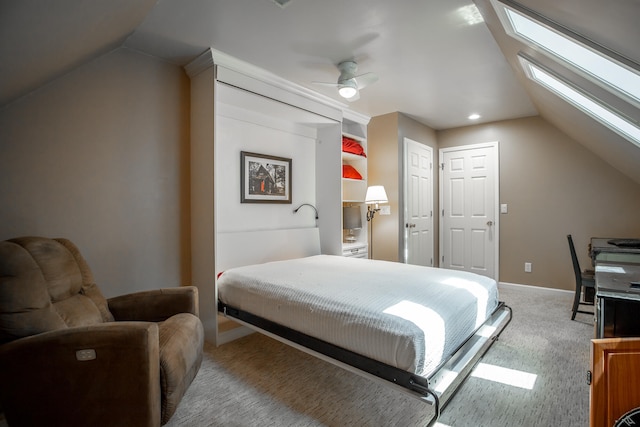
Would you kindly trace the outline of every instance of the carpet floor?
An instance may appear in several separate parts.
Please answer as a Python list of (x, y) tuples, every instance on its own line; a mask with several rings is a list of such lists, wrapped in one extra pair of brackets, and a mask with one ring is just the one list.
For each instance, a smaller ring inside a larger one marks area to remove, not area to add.
[[(433, 415), (433, 408), (414, 397), (380, 383), (349, 372), (260, 334), (251, 335), (218, 347), (206, 343), (202, 367), (167, 427), (198, 426), (425, 426)], [(569, 320), (573, 293), (515, 285), (500, 285), (500, 299), (513, 309), (513, 319), (474, 371), (443, 410), (438, 425), (455, 427), (546, 426), (580, 427), (588, 425), (589, 401), (589, 388), (586, 382), (586, 373), (589, 368), (589, 341), (593, 335), (593, 316), (579, 314), (575, 321)]]

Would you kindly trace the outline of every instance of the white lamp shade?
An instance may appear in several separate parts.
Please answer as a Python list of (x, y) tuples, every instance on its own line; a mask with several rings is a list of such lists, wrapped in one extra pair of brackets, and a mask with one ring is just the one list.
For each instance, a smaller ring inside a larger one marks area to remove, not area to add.
[(383, 185), (379, 185), (377, 186), (371, 186), (367, 188), (365, 199), (365, 203), (370, 204), (383, 203), (387, 203), (388, 201), (387, 195)]

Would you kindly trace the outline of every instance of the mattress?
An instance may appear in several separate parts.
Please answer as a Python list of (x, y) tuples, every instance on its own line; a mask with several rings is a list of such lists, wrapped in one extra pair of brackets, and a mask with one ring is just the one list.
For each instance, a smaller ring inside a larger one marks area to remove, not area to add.
[(497, 283), (492, 279), (471, 273), (392, 262), (326, 255), (309, 257), (234, 268), (223, 272), (218, 279), (218, 299), (225, 304), (400, 369), (427, 377), (471, 335), (488, 318), (498, 305)]

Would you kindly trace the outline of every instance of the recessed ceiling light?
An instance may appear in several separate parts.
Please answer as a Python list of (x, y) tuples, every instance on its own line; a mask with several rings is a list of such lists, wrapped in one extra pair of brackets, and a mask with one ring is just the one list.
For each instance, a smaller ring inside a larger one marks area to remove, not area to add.
[(474, 3), (470, 5), (466, 6), (457, 9), (458, 14), (466, 21), (468, 25), (473, 25), (478, 24), (484, 22), (484, 20), (480, 12)]
[(272, 0), (273, 2), (282, 8), (284, 8), (289, 4), (291, 0)]
[(476, 120), (480, 118), (482, 116), (478, 115), (480, 114), (474, 113), (468, 116), (469, 121), (470, 120)]

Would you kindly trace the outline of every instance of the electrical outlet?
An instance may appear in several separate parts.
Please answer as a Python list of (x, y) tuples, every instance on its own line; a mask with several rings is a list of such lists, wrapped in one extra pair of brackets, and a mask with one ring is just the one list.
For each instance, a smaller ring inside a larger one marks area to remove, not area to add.
[(389, 205), (385, 205), (380, 207), (380, 215), (391, 215), (391, 210)]
[(530, 273), (532, 270), (532, 263), (528, 262), (525, 262), (524, 269), (525, 272)]

